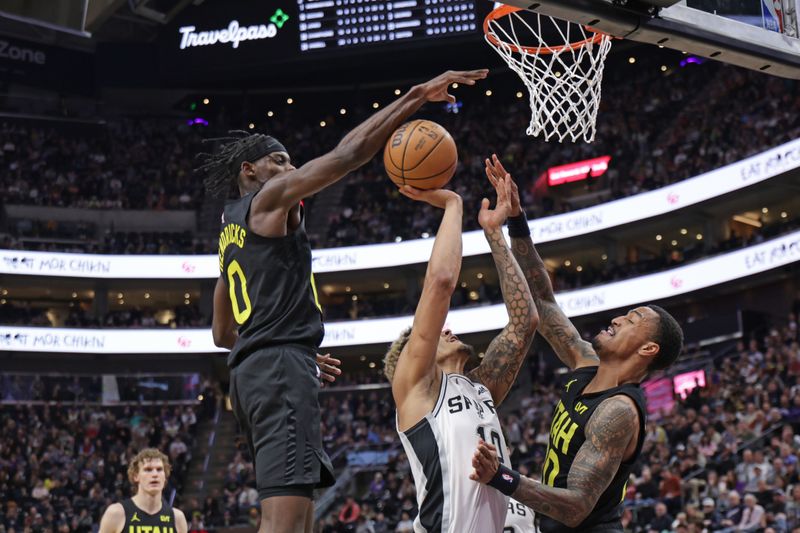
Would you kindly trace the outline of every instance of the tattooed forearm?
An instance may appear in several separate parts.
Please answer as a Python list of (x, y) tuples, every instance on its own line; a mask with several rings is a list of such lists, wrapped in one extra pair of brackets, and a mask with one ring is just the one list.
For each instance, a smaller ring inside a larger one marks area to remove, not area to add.
[(555, 299), (551, 282), (547, 271), (543, 261), (539, 255), (530, 237), (511, 238), (513, 253), (522, 270), (525, 278), (529, 284), (533, 298), (537, 305), (541, 302), (550, 302), (555, 303)]
[(511, 253), (500, 228), (484, 232), (489, 243), (498, 273), (502, 292), (509, 318), (509, 322), (499, 335), (490, 343), (485, 356), (479, 367), (471, 372), (471, 378), (484, 384), (491, 392), (496, 405), (502, 402), (514, 382), (526, 355), (538, 323), (538, 314), (531, 295), (529, 287), (517, 262)]
[(518, 263), (514, 258), (509, 248), (502, 231), (498, 229), (484, 232), (489, 243), (495, 265), (498, 272), (501, 290), (509, 317), (507, 337), (512, 341), (526, 341), (533, 336), (538, 318), (538, 314), (527, 282)]
[(513, 254), (517, 261), (531, 290), (532, 296), (540, 316), (539, 330), (552, 347), (562, 362), (571, 368), (575, 367), (581, 359), (597, 360), (597, 356), (589, 343), (583, 340), (571, 321), (565, 315), (556, 302), (551, 281), (545, 266), (530, 237), (512, 238), (512, 248)]
[(632, 439), (636, 438), (638, 426), (638, 413), (629, 398), (621, 396), (615, 396), (603, 402), (592, 416), (585, 430), (586, 440), (578, 452), (569, 470), (566, 489), (550, 487), (523, 477), (513, 497), (534, 510), (550, 517), (570, 527), (576, 527), (582, 523), (591, 512), (599, 498), (613, 480), (624, 457), (625, 452)]
[(570, 527), (577, 527), (589, 513), (585, 511), (586, 503), (578, 493), (565, 489), (551, 487), (527, 477), (522, 476), (518, 487), (512, 497), (535, 511), (548, 516)]

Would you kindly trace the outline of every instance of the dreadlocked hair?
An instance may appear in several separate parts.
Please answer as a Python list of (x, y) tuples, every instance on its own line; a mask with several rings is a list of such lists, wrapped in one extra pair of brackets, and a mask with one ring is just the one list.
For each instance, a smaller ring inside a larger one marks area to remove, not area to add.
[(206, 189), (212, 196), (219, 198), (227, 195), (238, 180), (239, 168), (234, 168), (235, 163), (251, 148), (262, 140), (263, 135), (257, 134), (251, 134), (242, 130), (229, 130), (229, 136), (206, 139), (203, 139), (202, 144), (222, 143), (216, 153), (200, 152), (195, 157), (201, 164), (193, 170), (197, 173), (202, 173), (204, 177), (203, 182)]

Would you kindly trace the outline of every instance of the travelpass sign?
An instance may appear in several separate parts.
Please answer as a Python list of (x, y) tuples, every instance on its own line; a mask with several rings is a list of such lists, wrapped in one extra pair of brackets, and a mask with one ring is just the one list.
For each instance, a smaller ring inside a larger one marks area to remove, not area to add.
[(279, 7), (270, 18), (270, 23), (245, 26), (240, 25), (238, 20), (231, 20), (226, 28), (214, 30), (198, 31), (195, 25), (187, 25), (179, 27), (180, 41), (179, 49), (183, 50), (188, 48), (224, 44), (228, 44), (234, 49), (238, 48), (240, 43), (244, 41), (259, 40), (274, 38), (290, 17)]

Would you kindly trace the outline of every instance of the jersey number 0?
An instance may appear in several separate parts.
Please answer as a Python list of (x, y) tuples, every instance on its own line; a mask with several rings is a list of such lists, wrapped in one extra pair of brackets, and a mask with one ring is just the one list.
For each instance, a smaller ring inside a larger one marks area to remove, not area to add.
[[(252, 311), (252, 306), (248, 295), (246, 279), (245, 275), (238, 261), (234, 259), (228, 266), (227, 270), (227, 274), (230, 298), (235, 321), (241, 325), (248, 319)], [(243, 302), (240, 305), (237, 295), (237, 277), (240, 285), (240, 290)]]
[[(246, 277), (238, 261), (233, 259), (227, 268), (227, 275), (230, 298), (235, 321), (240, 325), (244, 323), (250, 316), (252, 311), (252, 307), (247, 290), (247, 286)], [(315, 304), (320, 311), (322, 311), (319, 301), (314, 279), (313, 272), (311, 275), (311, 285)], [(242, 297), (241, 305), (237, 293), (237, 279), (240, 285), (239, 290)]]

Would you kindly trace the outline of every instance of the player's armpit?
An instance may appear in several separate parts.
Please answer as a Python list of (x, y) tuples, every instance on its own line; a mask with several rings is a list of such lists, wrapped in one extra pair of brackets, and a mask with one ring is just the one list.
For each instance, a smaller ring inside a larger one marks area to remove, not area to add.
[(532, 239), (528, 237), (511, 238), (512, 251), (530, 287), (531, 293), (539, 313), (539, 321), (538, 330), (545, 338), (551, 346), (561, 361), (571, 369), (597, 365), (599, 360), (591, 344), (583, 340), (575, 327), (556, 303), (549, 275), (541, 258), (533, 245)]
[(585, 429), (586, 440), (579, 450), (569, 470), (566, 489), (553, 488), (523, 477), (513, 497), (536, 511), (546, 515), (570, 527), (577, 527), (586, 519), (594, 508), (599, 498), (611, 483), (623, 460), (628, 447), (638, 430), (638, 412), (631, 399), (625, 396), (615, 396), (604, 401), (595, 411)]
[(213, 302), (212, 333), (215, 345), (221, 347), (232, 349), (238, 337), (238, 333), (234, 318), (227, 286), (221, 276), (215, 286)]
[(121, 533), (124, 527), (125, 521), (125, 514), (124, 509), (120, 503), (114, 503), (107, 508), (101, 519), (99, 527), (99, 533)]

